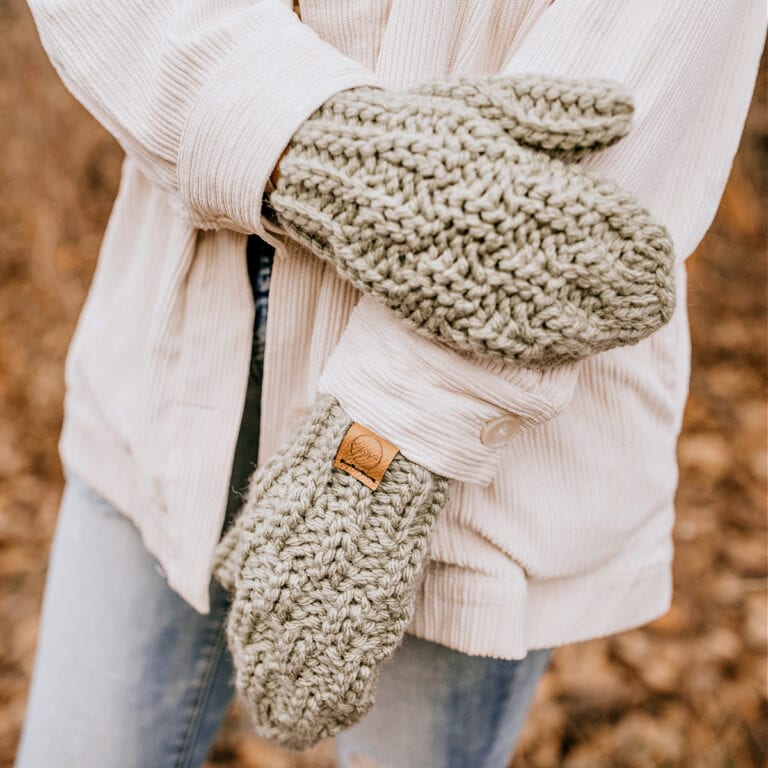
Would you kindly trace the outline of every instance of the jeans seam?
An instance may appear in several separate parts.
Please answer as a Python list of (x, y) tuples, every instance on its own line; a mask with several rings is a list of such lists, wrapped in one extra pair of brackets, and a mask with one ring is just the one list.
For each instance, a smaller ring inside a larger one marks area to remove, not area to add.
[(211, 683), (220, 662), (224, 649), (224, 623), (219, 623), (212, 641), (209, 645), (208, 656), (208, 661), (192, 702), (187, 720), (187, 726), (181, 743), (178, 748), (176, 759), (173, 768), (189, 768), (189, 758), (199, 733), (203, 713), (211, 693)]

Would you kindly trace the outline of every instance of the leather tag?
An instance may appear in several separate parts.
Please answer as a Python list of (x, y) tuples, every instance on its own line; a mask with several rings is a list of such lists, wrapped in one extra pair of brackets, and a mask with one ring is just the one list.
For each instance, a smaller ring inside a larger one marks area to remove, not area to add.
[(333, 466), (351, 475), (372, 490), (377, 489), (387, 469), (398, 452), (398, 448), (359, 423), (353, 422), (343, 439), (336, 455)]

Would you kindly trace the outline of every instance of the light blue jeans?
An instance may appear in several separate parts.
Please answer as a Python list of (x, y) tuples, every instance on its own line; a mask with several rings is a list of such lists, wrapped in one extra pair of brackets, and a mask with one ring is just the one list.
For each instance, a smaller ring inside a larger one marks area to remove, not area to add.
[[(189, 768), (202, 766), (233, 694), (231, 661), (223, 628), (228, 595), (212, 581), (210, 615), (200, 615), (170, 589), (132, 523), (71, 474), (66, 484), (49, 567), (36, 660), (25, 725), (16, 764), (17, 768)], [(336, 738), (338, 765), (347, 768), (501, 768), (507, 766), (538, 679), (548, 663), (549, 650), (533, 651), (522, 661), (502, 661), (466, 655), (408, 636), (383, 669), (375, 706), (362, 721)]]

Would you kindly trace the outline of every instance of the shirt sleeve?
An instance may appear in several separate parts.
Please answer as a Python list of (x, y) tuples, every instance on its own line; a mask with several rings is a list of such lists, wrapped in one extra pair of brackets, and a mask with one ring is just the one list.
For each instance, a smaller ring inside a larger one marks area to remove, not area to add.
[(536, 72), (573, 77), (605, 77), (622, 83), (636, 102), (631, 134), (612, 147), (581, 162), (582, 166), (621, 185), (665, 224), (672, 237), (678, 261), (691, 255), (713, 220), (733, 162), (753, 91), (766, 30), (766, 14), (762, 0), (727, 2), (720, 0), (682, 0), (672, 3), (662, 0), (555, 0), (513, 51), (504, 73)]
[(225, 228), (266, 236), (261, 215), (261, 203), (266, 182), (284, 147), (304, 120), (332, 94), (350, 87), (380, 84), (372, 72), (325, 43), (279, 0), (229, 0), (225, 3), (194, 0), (28, 0), (46, 52), (68, 89), (113, 135), (146, 176), (165, 192), (175, 211), (197, 229)]
[[(669, 230), (680, 262), (691, 253), (711, 223), (728, 176), (748, 108), (765, 33), (765, 17), (760, 0), (726, 3), (716, 0), (671, 2), (656, 0), (555, 0), (514, 48), (504, 73), (534, 72), (572, 77), (603, 77), (622, 82), (635, 99), (636, 111), (632, 133), (613, 147), (583, 162), (591, 171), (614, 180), (636, 196)], [(499, 419), (514, 418), (522, 431), (553, 419), (569, 405), (578, 379), (580, 364), (541, 371), (464, 358), (401, 328), (393, 314), (363, 297), (320, 379), (320, 391), (336, 396), (351, 415), (397, 445), (405, 455), (436, 472), (467, 482), (485, 485), (492, 481), (505, 453), (504, 441), (483, 442), (483, 433)]]

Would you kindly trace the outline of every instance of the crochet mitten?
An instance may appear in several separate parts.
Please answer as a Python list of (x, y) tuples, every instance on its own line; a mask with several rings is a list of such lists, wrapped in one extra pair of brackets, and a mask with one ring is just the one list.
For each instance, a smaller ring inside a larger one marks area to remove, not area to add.
[(615, 184), (566, 161), (612, 144), (628, 132), (632, 110), (631, 101), (618, 85), (601, 80), (577, 81), (527, 75), (519, 77), (496, 76), (450, 83), (427, 83), (404, 93), (364, 87), (340, 92), (324, 103), (297, 131), (279, 165), (279, 180), (268, 201), (279, 224), (291, 238), (335, 266), (341, 276), (394, 310), (409, 327), (457, 350), (537, 368), (558, 365), (620, 345), (636, 343), (668, 321), (674, 309), (673, 253), (668, 234), (635, 199)]
[(357, 721), (371, 706), (381, 663), (396, 649), (412, 617), (417, 588), (433, 524), (447, 501), (449, 481), (400, 455), (395, 448), (371, 433), (359, 432), (334, 398), (319, 399), (294, 440), (252, 476), (245, 504), (216, 550), (214, 574), (234, 594), (227, 622), (228, 643), (234, 660), (236, 686), (248, 710), (258, 736), (301, 750)]

